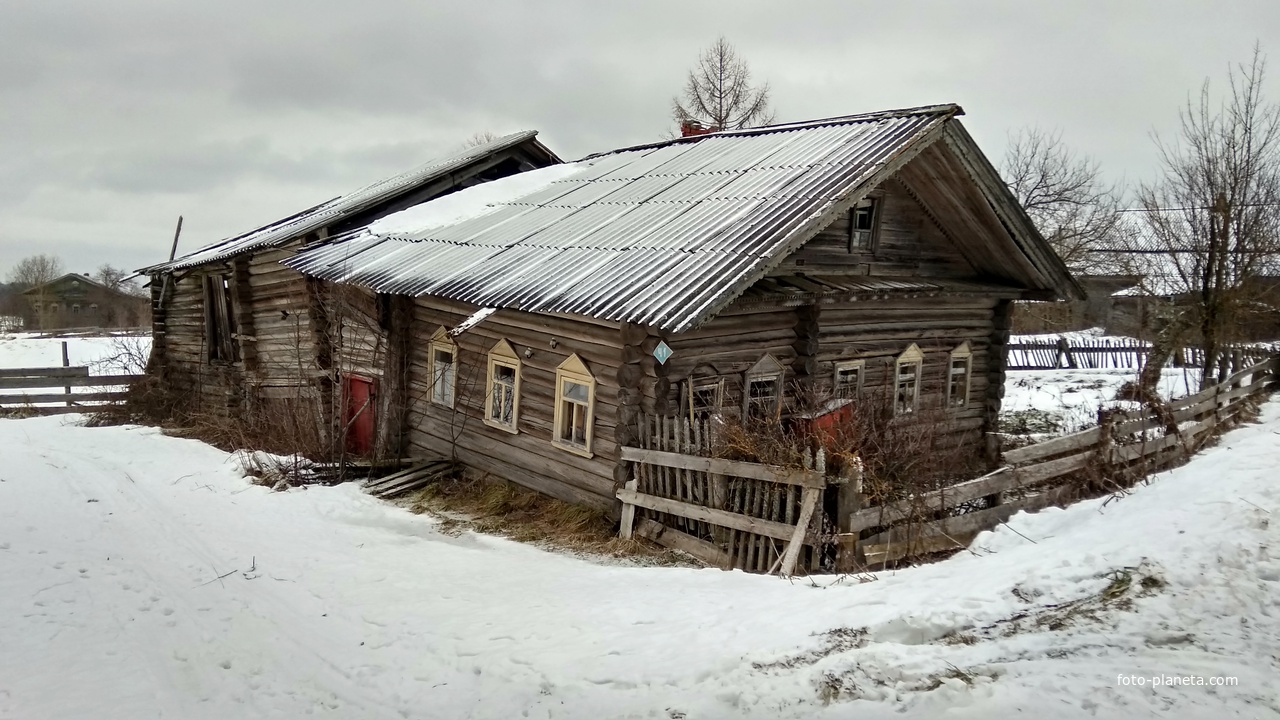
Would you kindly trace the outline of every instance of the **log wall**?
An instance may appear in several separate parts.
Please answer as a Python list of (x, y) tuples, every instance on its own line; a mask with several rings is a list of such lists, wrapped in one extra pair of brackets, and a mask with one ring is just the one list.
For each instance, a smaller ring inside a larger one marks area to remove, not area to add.
[[(568, 502), (614, 511), (616, 505), (614, 472), (619, 463), (615, 430), (619, 390), (617, 377), (621, 360), (621, 335), (618, 325), (501, 310), (454, 340), (458, 346), (456, 404), (453, 410), (430, 401), (429, 339), (439, 327), (454, 328), (478, 308), (466, 304), (434, 298), (420, 298), (414, 303), (408, 373), (408, 451), (455, 458), (470, 468), (508, 480)], [(583, 359), (596, 380), (593, 457), (586, 458), (552, 446), (553, 399), (556, 368), (574, 352)], [(509, 341), (522, 360), (518, 434), (514, 434), (483, 424), (488, 351), (503, 338)]]

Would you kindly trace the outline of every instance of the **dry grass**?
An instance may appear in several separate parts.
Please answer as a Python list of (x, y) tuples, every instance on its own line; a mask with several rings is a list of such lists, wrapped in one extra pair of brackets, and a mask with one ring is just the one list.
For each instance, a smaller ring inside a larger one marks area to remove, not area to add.
[(555, 550), (586, 556), (624, 560), (646, 565), (696, 566), (687, 557), (641, 540), (624, 540), (617, 537), (616, 524), (604, 512), (559, 501), (511, 483), (492, 480), (487, 477), (467, 477), (436, 482), (407, 499), (409, 509), (416, 513), (429, 513), (442, 519), (442, 531), (454, 533), (470, 531), (497, 535)]

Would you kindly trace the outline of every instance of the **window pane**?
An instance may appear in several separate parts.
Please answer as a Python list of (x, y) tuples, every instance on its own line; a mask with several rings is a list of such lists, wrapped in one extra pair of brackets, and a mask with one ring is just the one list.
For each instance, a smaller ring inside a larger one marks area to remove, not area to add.
[(514, 391), (507, 387), (502, 394), (502, 405), (500, 418), (502, 422), (509, 424), (513, 422), (514, 414)]
[(589, 400), (589, 386), (577, 383), (566, 379), (563, 384), (563, 397), (572, 400), (582, 403), (587, 403)]
[(572, 441), (576, 444), (585, 445), (586, 441), (586, 423), (587, 407), (580, 405), (575, 405), (573, 412), (573, 437)]
[(505, 384), (513, 385), (515, 377), (515, 369), (513, 368), (501, 365), (495, 365), (495, 381), (501, 382)]

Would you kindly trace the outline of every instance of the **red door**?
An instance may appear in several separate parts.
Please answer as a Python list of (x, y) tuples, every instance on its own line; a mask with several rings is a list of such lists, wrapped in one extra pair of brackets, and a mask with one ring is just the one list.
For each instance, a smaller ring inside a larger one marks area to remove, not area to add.
[(369, 456), (373, 454), (375, 441), (376, 414), (375, 382), (371, 379), (354, 376), (343, 376), (344, 422), (346, 429), (346, 448), (349, 453), (360, 456)]

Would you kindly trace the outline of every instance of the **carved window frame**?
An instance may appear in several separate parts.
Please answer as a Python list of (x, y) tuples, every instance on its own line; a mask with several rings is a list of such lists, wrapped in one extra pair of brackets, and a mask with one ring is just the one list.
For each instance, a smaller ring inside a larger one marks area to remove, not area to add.
[[(514, 434), (518, 434), (522, 375), (522, 361), (511, 344), (506, 339), (502, 339), (489, 350), (488, 357), (488, 366), (484, 413), (484, 421), (486, 425)], [(506, 393), (510, 393), (510, 421), (503, 420), (504, 406), (499, 404)], [(509, 385), (498, 378), (498, 368), (512, 370), (512, 380)]]

